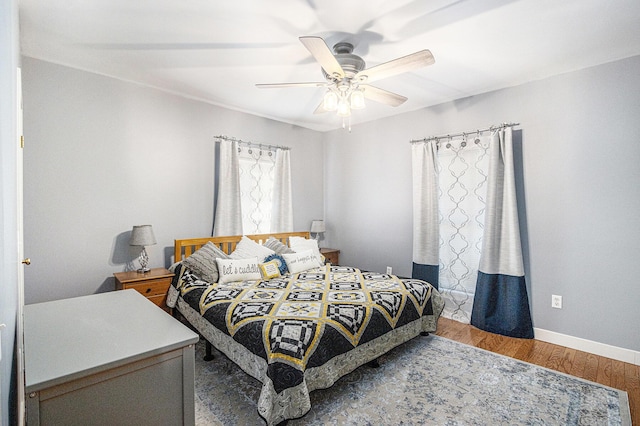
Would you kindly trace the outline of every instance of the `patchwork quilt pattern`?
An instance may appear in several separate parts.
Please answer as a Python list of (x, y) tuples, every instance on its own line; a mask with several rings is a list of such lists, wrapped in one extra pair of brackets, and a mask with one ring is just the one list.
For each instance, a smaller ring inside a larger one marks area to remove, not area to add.
[(177, 270), (173, 285), (188, 304), (221, 331), (266, 361), (268, 365), (267, 375), (273, 381), (276, 392), (298, 385), (302, 379), (305, 369), (322, 365), (333, 358), (401, 326), (433, 312), (430, 303), (432, 288), (428, 283), (419, 280), (403, 279), (390, 275), (364, 272), (352, 267), (326, 265), (315, 269), (274, 279), (233, 282), (222, 284), (204, 282), (182, 265)]

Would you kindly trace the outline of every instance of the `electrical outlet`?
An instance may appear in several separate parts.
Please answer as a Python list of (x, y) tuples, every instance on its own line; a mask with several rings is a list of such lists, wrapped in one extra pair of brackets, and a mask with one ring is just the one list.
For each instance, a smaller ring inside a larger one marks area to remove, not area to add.
[(391, 266), (387, 266), (386, 269), (386, 273), (389, 275), (393, 274), (392, 273), (392, 268)]
[(552, 308), (562, 309), (562, 296), (558, 295), (552, 295)]

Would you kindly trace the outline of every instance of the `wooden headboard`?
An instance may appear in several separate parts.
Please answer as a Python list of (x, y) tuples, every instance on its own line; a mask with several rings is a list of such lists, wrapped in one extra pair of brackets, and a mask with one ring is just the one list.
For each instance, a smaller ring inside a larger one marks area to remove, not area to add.
[[(235, 250), (237, 244), (241, 239), (243, 235), (228, 236), (182, 239), (178, 239), (174, 240), (174, 253), (175, 257), (174, 262), (178, 262), (192, 254), (208, 242), (211, 242), (227, 254), (229, 254)], [(288, 238), (292, 236), (304, 237), (308, 239), (311, 234), (307, 231), (303, 232), (296, 232), (282, 233), (245, 235), (249, 238), (257, 242), (262, 243), (266, 241), (269, 237), (273, 237), (288, 246)]]

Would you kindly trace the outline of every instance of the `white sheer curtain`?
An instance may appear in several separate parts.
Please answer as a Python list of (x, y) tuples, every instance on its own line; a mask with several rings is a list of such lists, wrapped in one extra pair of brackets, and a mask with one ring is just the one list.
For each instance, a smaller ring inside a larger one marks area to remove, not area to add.
[(235, 235), (293, 231), (292, 194), (289, 150), (224, 140), (220, 140), (220, 151), (218, 169), (218, 184), (213, 235)]
[(275, 172), (275, 155), (274, 151), (248, 146), (240, 146), (238, 155), (240, 175), (240, 185), (242, 209), (242, 221), (243, 233), (248, 234), (270, 233)]
[(465, 323), (470, 323), (483, 239), (489, 161), (488, 148), (491, 136), (479, 136), (470, 139), (464, 138), (454, 139), (441, 144), (437, 161), (439, 173), (439, 209), (440, 253), (439, 286), (445, 300), (444, 316)]

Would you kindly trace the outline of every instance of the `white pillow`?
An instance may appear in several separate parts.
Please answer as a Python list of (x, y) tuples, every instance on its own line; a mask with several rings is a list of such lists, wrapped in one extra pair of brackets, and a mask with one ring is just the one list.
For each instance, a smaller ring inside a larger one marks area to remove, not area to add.
[(312, 250), (314, 255), (318, 260), (319, 264), (324, 264), (324, 257), (320, 253), (317, 240), (313, 239), (308, 239), (300, 237), (293, 236), (289, 238), (289, 244), (292, 250), (296, 252), (302, 252), (308, 250)]
[(245, 236), (243, 236), (236, 246), (235, 251), (229, 255), (230, 259), (247, 259), (255, 256), (258, 258), (259, 262), (263, 262), (266, 257), (271, 255), (275, 253), (275, 251), (261, 245)]
[(231, 282), (249, 280), (258, 280), (262, 278), (258, 263), (257, 257), (254, 257), (246, 259), (227, 259), (217, 258), (216, 262), (218, 266), (219, 280), (217, 281), (221, 284)]
[(314, 254), (312, 250), (306, 250), (306, 251), (289, 254), (282, 254), (283, 258), (284, 258), (290, 273), (293, 274), (322, 266)]

